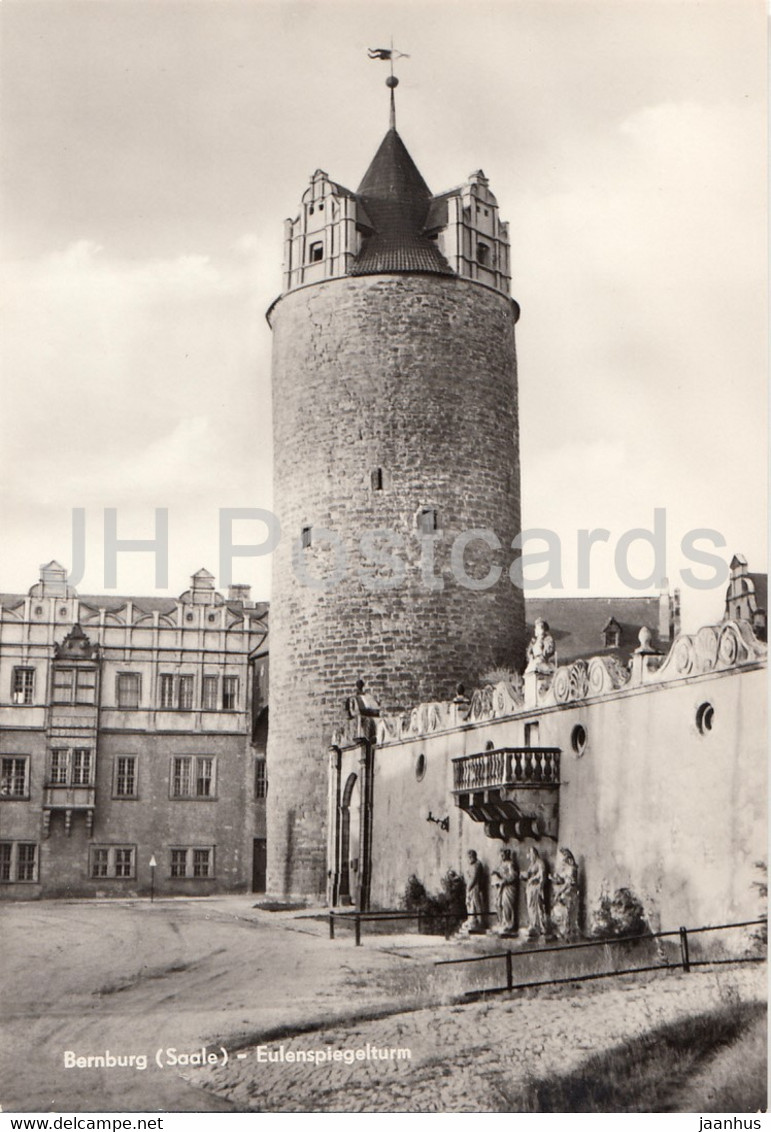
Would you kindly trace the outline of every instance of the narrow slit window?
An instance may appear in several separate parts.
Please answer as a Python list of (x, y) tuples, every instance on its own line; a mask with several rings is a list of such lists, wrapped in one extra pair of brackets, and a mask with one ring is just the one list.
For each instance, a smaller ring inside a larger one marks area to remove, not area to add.
[(309, 548), (312, 544), (311, 529), (310, 525), (302, 528), (301, 533), (301, 545), (303, 549)]
[(383, 490), (383, 468), (374, 468), (371, 473), (371, 484), (372, 490), (377, 491)]

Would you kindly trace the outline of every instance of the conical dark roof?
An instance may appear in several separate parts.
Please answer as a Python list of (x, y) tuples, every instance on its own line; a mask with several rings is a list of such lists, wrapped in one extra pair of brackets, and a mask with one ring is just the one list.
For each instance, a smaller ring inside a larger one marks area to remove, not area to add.
[(395, 128), (391, 127), (385, 136), (356, 193), (374, 230), (364, 237), (361, 250), (350, 271), (355, 275), (395, 272), (437, 272), (452, 275), (452, 270), (433, 242), (423, 234), (432, 195)]

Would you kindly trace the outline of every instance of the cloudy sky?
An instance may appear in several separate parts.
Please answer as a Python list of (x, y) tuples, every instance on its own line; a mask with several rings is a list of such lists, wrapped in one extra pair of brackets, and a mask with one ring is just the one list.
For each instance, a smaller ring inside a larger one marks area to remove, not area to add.
[[(71, 565), (71, 509), (86, 509), (86, 593), (104, 591), (102, 509), (118, 508), (118, 538), (152, 538), (155, 508), (168, 508), (170, 593), (179, 593), (199, 566), (218, 571), (220, 508), (271, 506), (270, 335), (263, 313), (281, 288), (282, 227), (316, 167), (355, 189), (387, 126), (386, 65), (367, 60), (366, 47), (394, 44), (411, 56), (397, 63), (399, 129), (428, 184), (437, 193), (483, 167), (511, 228), (513, 291), (523, 310), (518, 330), (525, 527), (551, 528), (561, 539), (563, 592), (577, 592), (576, 529), (607, 528), (611, 539), (593, 550), (591, 593), (624, 593), (613, 566), (613, 546), (629, 527), (652, 528), (654, 508), (666, 509), (667, 573), (683, 590), (685, 613), (718, 612), (722, 590), (698, 594), (682, 582), (681, 538), (693, 528), (712, 528), (756, 568), (765, 569), (766, 395), (765, 8), (754, 0), (540, 0), (371, 2), (228, 0), (3, 0), (2, 18), (3, 262), (3, 563), (0, 589), (25, 591), (51, 557)], [(118, 592), (155, 592), (153, 557), (126, 553), (118, 564)], [(241, 559), (233, 571), (261, 597), (269, 596), (269, 560)], [(631, 560), (641, 577), (651, 570), (651, 553), (640, 544)], [(236, 523), (235, 541), (255, 542), (257, 525)]]

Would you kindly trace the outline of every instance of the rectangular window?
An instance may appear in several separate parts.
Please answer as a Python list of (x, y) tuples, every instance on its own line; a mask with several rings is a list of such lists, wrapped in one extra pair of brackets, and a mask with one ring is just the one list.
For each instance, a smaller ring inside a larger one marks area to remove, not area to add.
[(194, 679), (192, 675), (182, 675), (178, 677), (178, 707), (182, 710), (191, 710), (193, 706)]
[(171, 796), (177, 798), (211, 798), (215, 797), (216, 771), (216, 758), (207, 756), (183, 756), (172, 758), (171, 783)]
[(92, 848), (92, 861), (91, 876), (95, 878), (106, 877), (109, 875), (109, 850), (105, 848)]
[(212, 878), (214, 874), (214, 851), (212, 847), (183, 847), (170, 849), (170, 874), (172, 878), (185, 878), (189, 879), (202, 878)]
[(255, 762), (255, 799), (263, 799), (267, 797), (267, 787), (268, 785), (266, 760), (260, 759)]
[(83, 668), (75, 671), (75, 702), (81, 704), (91, 704), (95, 703), (96, 682), (96, 670), (91, 668)]
[(539, 721), (526, 723), (524, 728), (525, 738), (525, 745), (528, 747), (534, 747), (539, 745)]
[(228, 710), (236, 709), (238, 705), (239, 681), (238, 676), (228, 676), (223, 676), (223, 709)]
[(165, 710), (174, 708), (174, 676), (170, 674), (161, 674), (159, 678), (159, 693), (160, 709)]
[(72, 703), (74, 698), (75, 677), (75, 673), (74, 669), (59, 668), (55, 666), (53, 674), (53, 703)]
[(68, 749), (53, 749), (51, 753), (49, 781), (50, 785), (65, 785), (68, 783), (69, 753)]
[(28, 796), (29, 790), (28, 772), (29, 768), (29, 756), (11, 756), (2, 758), (0, 762), (0, 798), (23, 798)]
[(202, 710), (216, 710), (218, 705), (218, 677), (215, 675), (204, 675), (202, 679)]
[(309, 548), (312, 544), (312, 529), (309, 525), (301, 529), (301, 547), (304, 549)]
[(136, 756), (118, 756), (116, 760), (115, 779), (115, 795), (119, 797), (128, 797), (133, 798), (137, 797), (137, 777), (136, 768), (137, 760)]
[(34, 881), (36, 868), (36, 845), (33, 843), (19, 843), (17, 847), (18, 856), (17, 859), (17, 881)]
[(214, 762), (213, 758), (198, 758), (196, 761), (196, 797), (209, 797), (213, 792), (212, 788), (213, 776), (213, 766)]
[(84, 749), (75, 749), (73, 752), (72, 767), (72, 785), (90, 785), (91, 779), (92, 754), (90, 750)]
[(95, 703), (96, 681), (96, 670), (92, 668), (62, 668), (55, 665), (53, 673), (53, 703), (72, 703), (91, 704)]
[(13, 669), (12, 682), (12, 702), (15, 704), (31, 704), (33, 700), (34, 678), (34, 668), (29, 668), (17, 667)]
[(91, 786), (93, 782), (94, 761), (92, 749), (53, 749), (50, 754), (48, 785)]
[(0, 881), (7, 882), (11, 881), (12, 867), (12, 853), (13, 847), (12, 843), (6, 842), (0, 842)]
[(90, 874), (92, 878), (97, 879), (105, 878), (112, 879), (133, 879), (135, 875), (135, 848), (131, 846), (92, 846), (90, 852)]
[(323, 242), (314, 242), (310, 244), (309, 251), (309, 261), (312, 263), (320, 262), (323, 258)]
[(119, 673), (116, 677), (116, 700), (119, 708), (138, 708), (140, 703), (141, 685), (141, 677), (139, 673)]
[(37, 847), (36, 843), (16, 842), (0, 842), (0, 882), (10, 883), (21, 882), (35, 882), (37, 878)]

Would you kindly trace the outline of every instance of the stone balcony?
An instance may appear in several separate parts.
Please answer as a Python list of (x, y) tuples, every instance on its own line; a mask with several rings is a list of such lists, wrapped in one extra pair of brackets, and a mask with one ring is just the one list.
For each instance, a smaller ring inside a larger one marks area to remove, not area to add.
[(69, 837), (73, 812), (84, 812), (88, 835), (91, 836), (93, 826), (95, 803), (95, 785), (46, 784), (44, 792), (43, 811), (45, 837), (49, 834), (51, 817), (53, 812), (63, 811), (65, 819), (65, 832)]
[(504, 841), (546, 837), (558, 839), (559, 748), (505, 747), (453, 759), (453, 793), (456, 805), (475, 821), (484, 822), (486, 836)]

